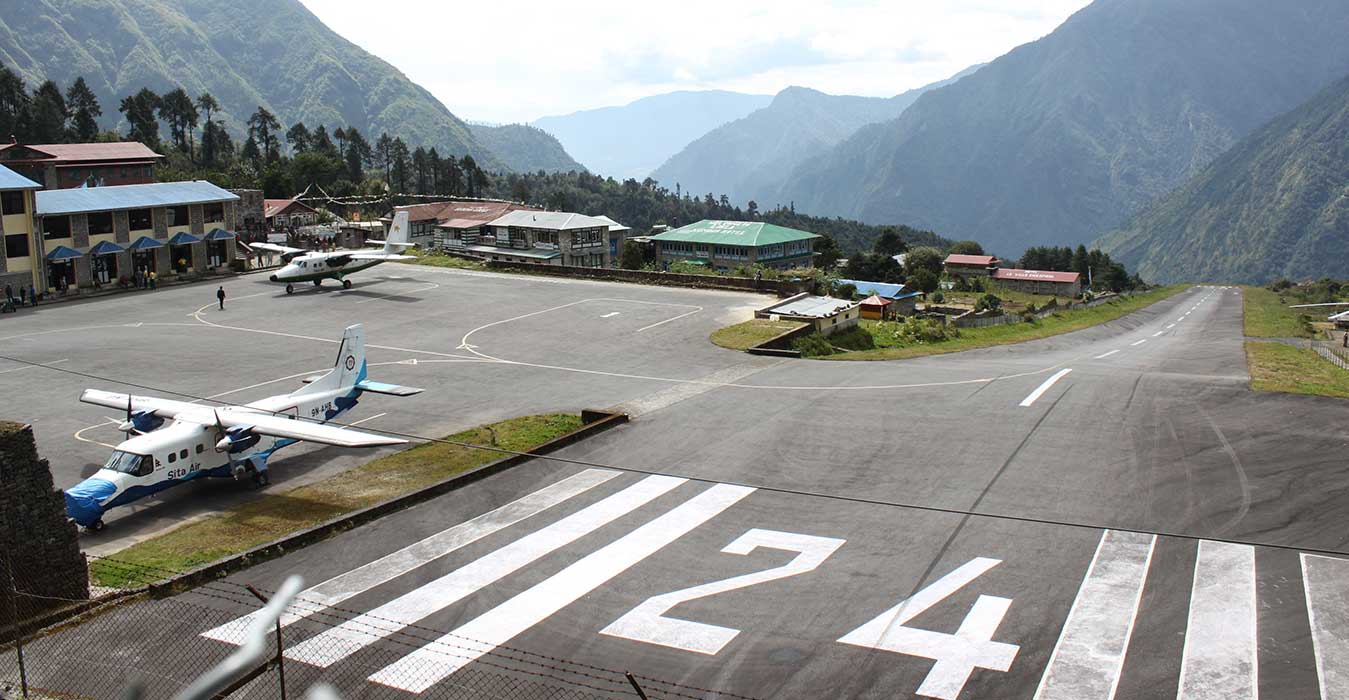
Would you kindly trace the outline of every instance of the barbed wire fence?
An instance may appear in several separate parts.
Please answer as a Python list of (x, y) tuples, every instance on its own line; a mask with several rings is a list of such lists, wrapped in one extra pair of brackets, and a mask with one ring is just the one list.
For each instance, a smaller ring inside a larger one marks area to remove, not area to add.
[[(312, 686), (329, 685), (342, 698), (410, 698), (409, 689), (426, 688), (418, 697), (459, 700), (634, 700), (751, 700), (745, 696), (672, 682), (634, 672), (547, 655), (507, 645), (494, 645), (419, 624), (410, 624), (312, 600), (292, 591), (267, 591), (221, 579), (179, 592), (166, 583), (181, 573), (90, 556), (98, 579), (116, 580), (116, 588), (97, 588), (94, 601), (55, 599), (25, 590), (23, 571), (0, 577), (10, 602), (0, 616), (0, 699), (101, 700), (119, 698), (301, 698)], [(252, 612), (257, 657), (222, 689), (205, 695), (183, 695), (250, 644), (239, 620)], [(240, 631), (229, 643), (206, 636), (203, 632), (229, 628)], [(304, 642), (304, 663), (287, 656)], [(276, 609), (273, 616), (257, 612), (265, 606)], [(315, 658), (335, 661), (315, 664)]]

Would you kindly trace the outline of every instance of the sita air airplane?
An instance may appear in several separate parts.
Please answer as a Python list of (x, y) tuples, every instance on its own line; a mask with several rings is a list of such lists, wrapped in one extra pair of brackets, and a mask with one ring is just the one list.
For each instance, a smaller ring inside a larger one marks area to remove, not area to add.
[(405, 211), (396, 214), (382, 249), (343, 250), (328, 252), (318, 252), (267, 243), (250, 244), (250, 248), (264, 250), (282, 254), (282, 260), (288, 264), (269, 277), (271, 282), (285, 282), (287, 294), (294, 293), (294, 283), (310, 282), (319, 287), (324, 279), (339, 279), (345, 289), (350, 289), (351, 283), (345, 276), (388, 261), (409, 260), (415, 257), (402, 254), (403, 250), (416, 244), (409, 242), (409, 214)]
[(179, 401), (86, 389), (80, 397), (83, 402), (111, 408), (125, 408), (126, 418), (119, 428), (133, 436), (121, 443), (98, 473), (64, 492), (68, 515), (80, 525), (95, 531), (103, 528), (102, 517), (107, 510), (200, 477), (250, 477), (258, 487), (269, 483), (267, 462), (277, 449), (302, 441), (354, 448), (401, 444), (402, 440), (325, 424), (354, 407), (363, 393), (410, 396), (423, 390), (368, 381), (362, 325), (347, 327), (333, 368), (320, 376), (305, 379), (306, 385), (293, 392), (267, 398), (242, 406), (213, 407)]

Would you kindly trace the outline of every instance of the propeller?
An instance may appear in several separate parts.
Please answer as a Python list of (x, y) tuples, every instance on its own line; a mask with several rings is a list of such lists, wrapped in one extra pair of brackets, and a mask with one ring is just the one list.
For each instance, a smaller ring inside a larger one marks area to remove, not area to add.
[(133, 419), (132, 396), (128, 394), (127, 406), (126, 408), (125, 419), (119, 426), (120, 431), (128, 433), (136, 432), (135, 425)]
[(216, 420), (216, 429), (221, 437), (215, 446), (215, 452), (227, 452), (230, 448), (231, 441), (219, 417), (218, 409), (213, 408), (213, 414)]

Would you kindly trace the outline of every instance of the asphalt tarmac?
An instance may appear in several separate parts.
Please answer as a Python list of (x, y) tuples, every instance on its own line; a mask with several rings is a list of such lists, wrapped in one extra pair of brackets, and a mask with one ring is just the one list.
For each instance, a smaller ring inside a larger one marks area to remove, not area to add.
[[(1349, 698), (1349, 563), (1344, 562), (1349, 402), (1248, 391), (1243, 348), (1238, 290), (1202, 286), (1107, 325), (1032, 343), (902, 362), (862, 363), (754, 358), (709, 346), (705, 335), (761, 301), (753, 296), (391, 267), (350, 292), (320, 291), (287, 298), (247, 277), (231, 282), (225, 313), (185, 289), (66, 306), (0, 328), (0, 353), (201, 396), (318, 368), (344, 322), (365, 321), (374, 364), (373, 378), (430, 388), (421, 397), (364, 402), (350, 419), (383, 413), (366, 426), (435, 435), (517, 413), (620, 405), (635, 414), (633, 423), (491, 479), (184, 595), (103, 616), (84, 633), (89, 644), (117, 651), (121, 669), (167, 668), (181, 647), (233, 650), (250, 599), (220, 592), (246, 582), (273, 590), (290, 573), (306, 578), (305, 614), (287, 618), (287, 674), (297, 683), (333, 681), (347, 697), (439, 695), (489, 676), (583, 680), (594, 696), (613, 668), (676, 684), (690, 697), (716, 697), (695, 688), (755, 697), (1120, 698)], [(0, 374), (0, 386), (34, 394), (32, 421), (62, 485), (105, 452), (69, 436), (100, 419), (99, 411), (72, 402), (87, 380), (36, 369)], [(249, 496), (222, 482), (169, 495), (110, 524), (109, 537), (128, 537)], [(299, 451), (275, 465), (309, 479), (369, 458), (330, 450)], [(90, 674), (48, 665), (35, 681), (78, 692)], [(230, 395), (245, 399), (289, 389), (284, 381)], [(143, 606), (178, 624), (147, 624)]]

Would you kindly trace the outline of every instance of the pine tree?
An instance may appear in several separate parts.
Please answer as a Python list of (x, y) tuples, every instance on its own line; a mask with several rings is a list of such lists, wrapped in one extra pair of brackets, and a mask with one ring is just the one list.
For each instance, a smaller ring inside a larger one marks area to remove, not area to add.
[(160, 102), (160, 97), (148, 88), (142, 88), (139, 92), (122, 100), (118, 110), (123, 113), (129, 124), (128, 140), (139, 141), (156, 152), (160, 148), (159, 125), (156, 115)]
[(31, 103), (31, 111), (30, 140), (39, 143), (60, 143), (66, 140), (67, 133), (66, 124), (69, 114), (63, 94), (57, 85), (52, 80), (46, 80), (34, 91)]
[(229, 136), (212, 121), (212, 114), (220, 109), (220, 105), (209, 92), (204, 92), (196, 99), (196, 105), (204, 117), (204, 123), (202, 131), (202, 143), (203, 147), (202, 160), (208, 166), (213, 165), (220, 154), (219, 147), (221, 142), (220, 135), (224, 133), (226, 140)]
[(97, 118), (102, 115), (101, 105), (96, 97), (81, 75), (67, 90), (65, 98), (67, 107), (70, 113), (70, 136), (74, 141), (83, 143), (93, 141), (99, 133)]
[(397, 136), (392, 142), (390, 154), (392, 182), (390, 184), (396, 187), (396, 191), (402, 193), (408, 192), (411, 173), (411, 158), (409, 150), (405, 142)]
[(255, 112), (247, 121), (250, 139), (254, 141), (254, 148), (265, 161), (271, 163), (279, 158), (279, 139), (277, 133), (281, 128), (280, 123), (270, 111), (260, 105)]
[(171, 138), (179, 151), (192, 156), (194, 150), (190, 140), (199, 119), (199, 113), (193, 99), (180, 87), (162, 95), (158, 107), (159, 116), (168, 124)]
[(301, 122), (297, 122), (286, 132), (286, 141), (290, 146), (293, 154), (298, 154), (308, 152), (311, 148), (311, 135), (307, 127)]
[(27, 132), (29, 111), (31, 101), (22, 78), (7, 66), (0, 65), (0, 138), (12, 137), (21, 141), (29, 140)]

